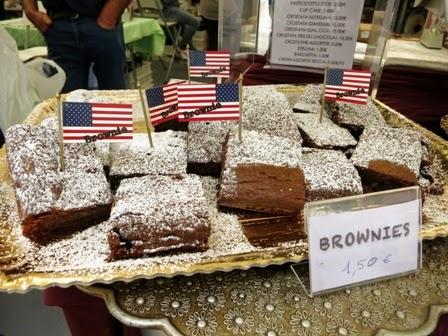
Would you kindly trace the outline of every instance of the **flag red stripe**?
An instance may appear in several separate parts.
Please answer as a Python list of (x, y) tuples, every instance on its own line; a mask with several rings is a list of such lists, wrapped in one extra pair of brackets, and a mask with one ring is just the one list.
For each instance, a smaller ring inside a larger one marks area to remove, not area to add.
[(132, 117), (123, 118), (119, 118), (103, 117), (97, 117), (93, 116), (92, 120), (95, 121), (132, 121)]
[[(109, 140), (113, 139), (122, 140), (132, 140), (133, 138), (133, 136), (131, 135), (129, 136), (123, 137), (119, 136), (115, 136), (104, 139), (102, 140)], [(63, 140), (84, 140), (86, 139), (82, 136), (64, 136)]]
[(165, 117), (167, 118), (163, 118), (156, 120), (151, 120), (153, 125), (155, 126), (163, 123), (170, 120), (177, 119), (177, 114), (174, 114), (176, 115)]
[(132, 109), (132, 104), (117, 104), (99, 103), (91, 103), (92, 109), (96, 107), (103, 108), (125, 108)]
[(180, 119), (178, 120), (181, 122), (189, 122), (193, 121), (197, 122), (210, 121), (228, 121), (239, 120), (239, 116), (234, 116), (236, 117), (223, 117), (214, 119), (212, 118), (203, 118), (205, 117), (198, 118)]

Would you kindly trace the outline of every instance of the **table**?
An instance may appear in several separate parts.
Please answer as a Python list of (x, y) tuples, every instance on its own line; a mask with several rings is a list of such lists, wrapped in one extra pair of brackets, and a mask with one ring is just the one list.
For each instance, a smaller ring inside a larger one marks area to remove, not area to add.
[[(124, 33), (124, 37), (126, 45), (135, 52), (147, 57), (152, 56), (160, 56), (164, 53), (165, 35), (162, 29), (155, 19), (147, 18), (134, 18), (131, 20), (123, 23)], [(45, 41), (43, 36), (34, 26), (27, 24), (26, 20), (22, 18), (0, 21), (0, 23), (16, 41), (18, 49), (23, 49), (27, 43), (27, 48), (41, 46), (45, 46)]]
[[(116, 318), (131, 326), (162, 329), (169, 335), (189, 335), (200, 336), (223, 335), (302, 335), (307, 336), (330, 335), (384, 335), (409, 335), (429, 335), (436, 327), (440, 315), (448, 312), (448, 259), (448, 240), (441, 238), (424, 243), (423, 269), (415, 274), (401, 278), (350, 289), (312, 299), (308, 297), (287, 265), (217, 274), (188, 276), (178, 276), (172, 279), (161, 278), (135, 281), (128, 284), (118, 283), (108, 286), (80, 287), (83, 291), (104, 299), (109, 310)], [(446, 335), (446, 329), (435, 335)]]

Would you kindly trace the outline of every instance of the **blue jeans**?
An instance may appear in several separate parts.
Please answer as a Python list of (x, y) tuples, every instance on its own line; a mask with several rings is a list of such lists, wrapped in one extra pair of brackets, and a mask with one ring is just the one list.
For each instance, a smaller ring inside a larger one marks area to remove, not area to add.
[(122, 24), (117, 25), (114, 29), (108, 30), (99, 27), (96, 22), (96, 18), (86, 17), (81, 17), (76, 19), (55, 19), (44, 35), (48, 48), (48, 54), (49, 58), (55, 61), (65, 71), (67, 79), (62, 92), (69, 92), (78, 89), (88, 89), (88, 82), (89, 68), (93, 63), (93, 70), (98, 80), (98, 86), (100, 90), (115, 89), (125, 89), (124, 71), (125, 67), (125, 48)]
[(197, 30), (200, 24), (200, 19), (191, 15), (190, 15), (178, 7), (167, 7), (163, 9), (163, 14), (165, 19), (174, 21), (181, 26), (182, 34), (182, 38), (179, 44), (179, 48), (184, 50), (189, 43), (191, 47), (191, 41), (193, 36)]

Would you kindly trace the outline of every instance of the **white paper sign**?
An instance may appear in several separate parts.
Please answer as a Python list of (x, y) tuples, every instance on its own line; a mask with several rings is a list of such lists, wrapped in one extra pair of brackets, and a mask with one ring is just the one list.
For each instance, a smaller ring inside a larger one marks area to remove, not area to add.
[(420, 240), (419, 236), (420, 226), (420, 200), (413, 200), (405, 203), (370, 209), (346, 212), (336, 213), (308, 218), (308, 228), (311, 293), (314, 294), (370, 280), (391, 276), (416, 270), (420, 267)]
[(357, 1), (309, 0), (283, 0), (274, 2), (274, 13), (271, 52), (271, 63), (276, 64), (317, 68), (323, 68), (328, 64), (330, 68), (351, 69), (355, 52), (357, 37), (363, 6), (364, 0)]

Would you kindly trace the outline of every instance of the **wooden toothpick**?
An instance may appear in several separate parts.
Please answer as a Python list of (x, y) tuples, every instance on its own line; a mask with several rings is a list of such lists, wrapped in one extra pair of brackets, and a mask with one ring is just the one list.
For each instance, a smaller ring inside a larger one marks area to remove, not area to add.
[(323, 121), (323, 118), (325, 102), (325, 94), (327, 81), (328, 69), (328, 62), (325, 67), (324, 75), (323, 92), (322, 90), (321, 104), (320, 119), (320, 123), (324, 122)]
[(62, 101), (61, 96), (58, 92), (57, 97), (57, 109), (58, 121), (59, 141), (59, 155), (60, 167), (60, 171), (64, 171), (65, 167), (64, 156), (64, 150), (63, 129), (63, 118)]
[(190, 66), (190, 48), (188, 43), (186, 48), (187, 60), (187, 65), (188, 79), (188, 83), (191, 84)]
[(149, 142), (152, 149), (154, 146), (152, 136), (152, 125), (150, 120), (147, 115), (148, 111), (147, 105), (144, 98), (143, 93), (141, 86), (141, 85), (138, 81), (137, 86), (139, 93), (142, 109), (143, 109), (143, 114), (145, 119), (145, 123), (147, 131)]
[(244, 78), (243, 74), (240, 74), (238, 82), (239, 82), (239, 114), (240, 112), (239, 118), (238, 133), (239, 137), (239, 141), (242, 142), (243, 138), (243, 106), (242, 102), (243, 92), (243, 78)]

